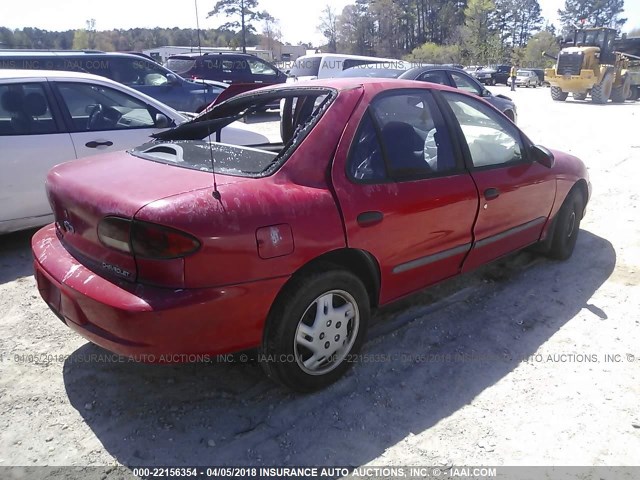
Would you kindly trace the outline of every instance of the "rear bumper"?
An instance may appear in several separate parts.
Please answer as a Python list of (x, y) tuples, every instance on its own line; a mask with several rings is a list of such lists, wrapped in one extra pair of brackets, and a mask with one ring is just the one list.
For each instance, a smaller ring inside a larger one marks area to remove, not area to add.
[(116, 283), (91, 271), (71, 256), (58, 239), (54, 228), (51, 224), (37, 232), (32, 239), (35, 275), (41, 296), (54, 312), (65, 324), (90, 341), (117, 354), (131, 356), (140, 361), (166, 363), (190, 361), (193, 355), (212, 355), (232, 352), (256, 347), (261, 343), (264, 323), (273, 300), (287, 279), (280, 278), (217, 288), (175, 290), (134, 284)]

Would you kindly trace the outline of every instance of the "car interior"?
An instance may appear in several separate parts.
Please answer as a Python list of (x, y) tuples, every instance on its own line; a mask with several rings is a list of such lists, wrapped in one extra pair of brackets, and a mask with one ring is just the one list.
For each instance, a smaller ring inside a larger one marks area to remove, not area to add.
[(0, 135), (42, 134), (56, 132), (56, 125), (49, 111), (47, 100), (39, 85), (6, 85), (0, 87)]

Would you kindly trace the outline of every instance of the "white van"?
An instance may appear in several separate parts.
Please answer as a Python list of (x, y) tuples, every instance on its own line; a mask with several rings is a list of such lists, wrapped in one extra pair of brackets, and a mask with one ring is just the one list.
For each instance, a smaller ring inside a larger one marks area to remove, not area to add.
[(346, 69), (359, 65), (370, 64), (380, 64), (381, 68), (385, 68), (386, 64), (390, 69), (403, 60), (375, 57), (352, 55), (320, 53), (300, 57), (294, 61), (291, 69), (287, 72), (289, 76), (287, 83), (298, 81), (318, 79), (335, 77), (339, 73)]

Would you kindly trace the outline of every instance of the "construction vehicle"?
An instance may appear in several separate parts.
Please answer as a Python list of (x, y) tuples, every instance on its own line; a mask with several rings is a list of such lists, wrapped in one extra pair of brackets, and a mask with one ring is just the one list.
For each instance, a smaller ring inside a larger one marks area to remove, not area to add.
[(640, 51), (640, 38), (616, 40), (616, 29), (600, 27), (601, 28), (576, 28), (572, 39), (565, 44), (557, 57), (544, 55), (557, 61), (555, 67), (545, 70), (545, 77), (551, 86), (551, 97), (556, 101), (564, 101), (570, 92), (575, 100), (585, 100), (589, 94), (593, 103), (604, 104), (608, 102), (621, 103), (640, 94), (640, 71), (634, 72), (634, 68), (639, 64), (640, 56), (620, 51), (616, 48), (636, 48)]

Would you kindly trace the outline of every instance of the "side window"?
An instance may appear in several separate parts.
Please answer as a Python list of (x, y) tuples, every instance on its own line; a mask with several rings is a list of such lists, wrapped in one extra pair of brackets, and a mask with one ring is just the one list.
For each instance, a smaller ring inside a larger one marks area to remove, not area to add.
[(43, 87), (40, 83), (28, 83), (24, 84), (14, 84), (0, 85), (0, 136), (15, 135), (33, 135), (57, 133), (58, 129), (52, 116), (48, 100)]
[[(429, 92), (415, 91), (410, 92), (402, 91), (393, 95), (385, 95), (374, 100), (370, 108), (370, 115), (364, 118), (349, 162), (351, 174), (356, 180), (371, 181), (382, 180), (384, 175), (395, 180), (408, 180), (456, 170), (456, 163), (449, 135), (439, 111)], [(379, 161), (381, 153), (384, 162)], [(372, 133), (376, 134), (375, 141)]]
[(271, 75), (275, 76), (276, 72), (273, 68), (263, 61), (250, 59), (247, 61), (252, 74), (257, 75)]
[(453, 80), (456, 87), (464, 91), (475, 94), (481, 95), (481, 89), (471, 80), (464, 75), (457, 72), (451, 72), (451, 76)]
[(382, 150), (377, 132), (372, 119), (370, 111), (366, 113), (359, 127), (354, 144), (351, 151), (348, 166), (349, 173), (352, 178), (361, 181), (381, 181), (387, 178), (384, 160), (382, 154)]
[(521, 137), (517, 129), (502, 115), (480, 101), (458, 94), (450, 92), (442, 92), (460, 125), (469, 148), (474, 167), (496, 166), (523, 161), (523, 147)]
[(155, 124), (154, 118), (155, 112), (142, 102), (126, 94), (110, 88), (97, 85), (78, 83), (58, 83), (58, 89), (70, 115), (73, 126), (73, 131), (96, 131), (135, 128), (153, 128)]
[(418, 80), (428, 82), (445, 85), (449, 85), (445, 72), (441, 70), (431, 70), (433, 71), (428, 71), (422, 74), (418, 78)]
[(116, 59), (102, 60), (102, 62), (108, 62), (111, 74), (110, 78), (120, 83), (130, 86), (160, 86), (168, 84), (168, 80), (166, 76), (166, 71), (158, 65), (144, 59), (114, 58)]

